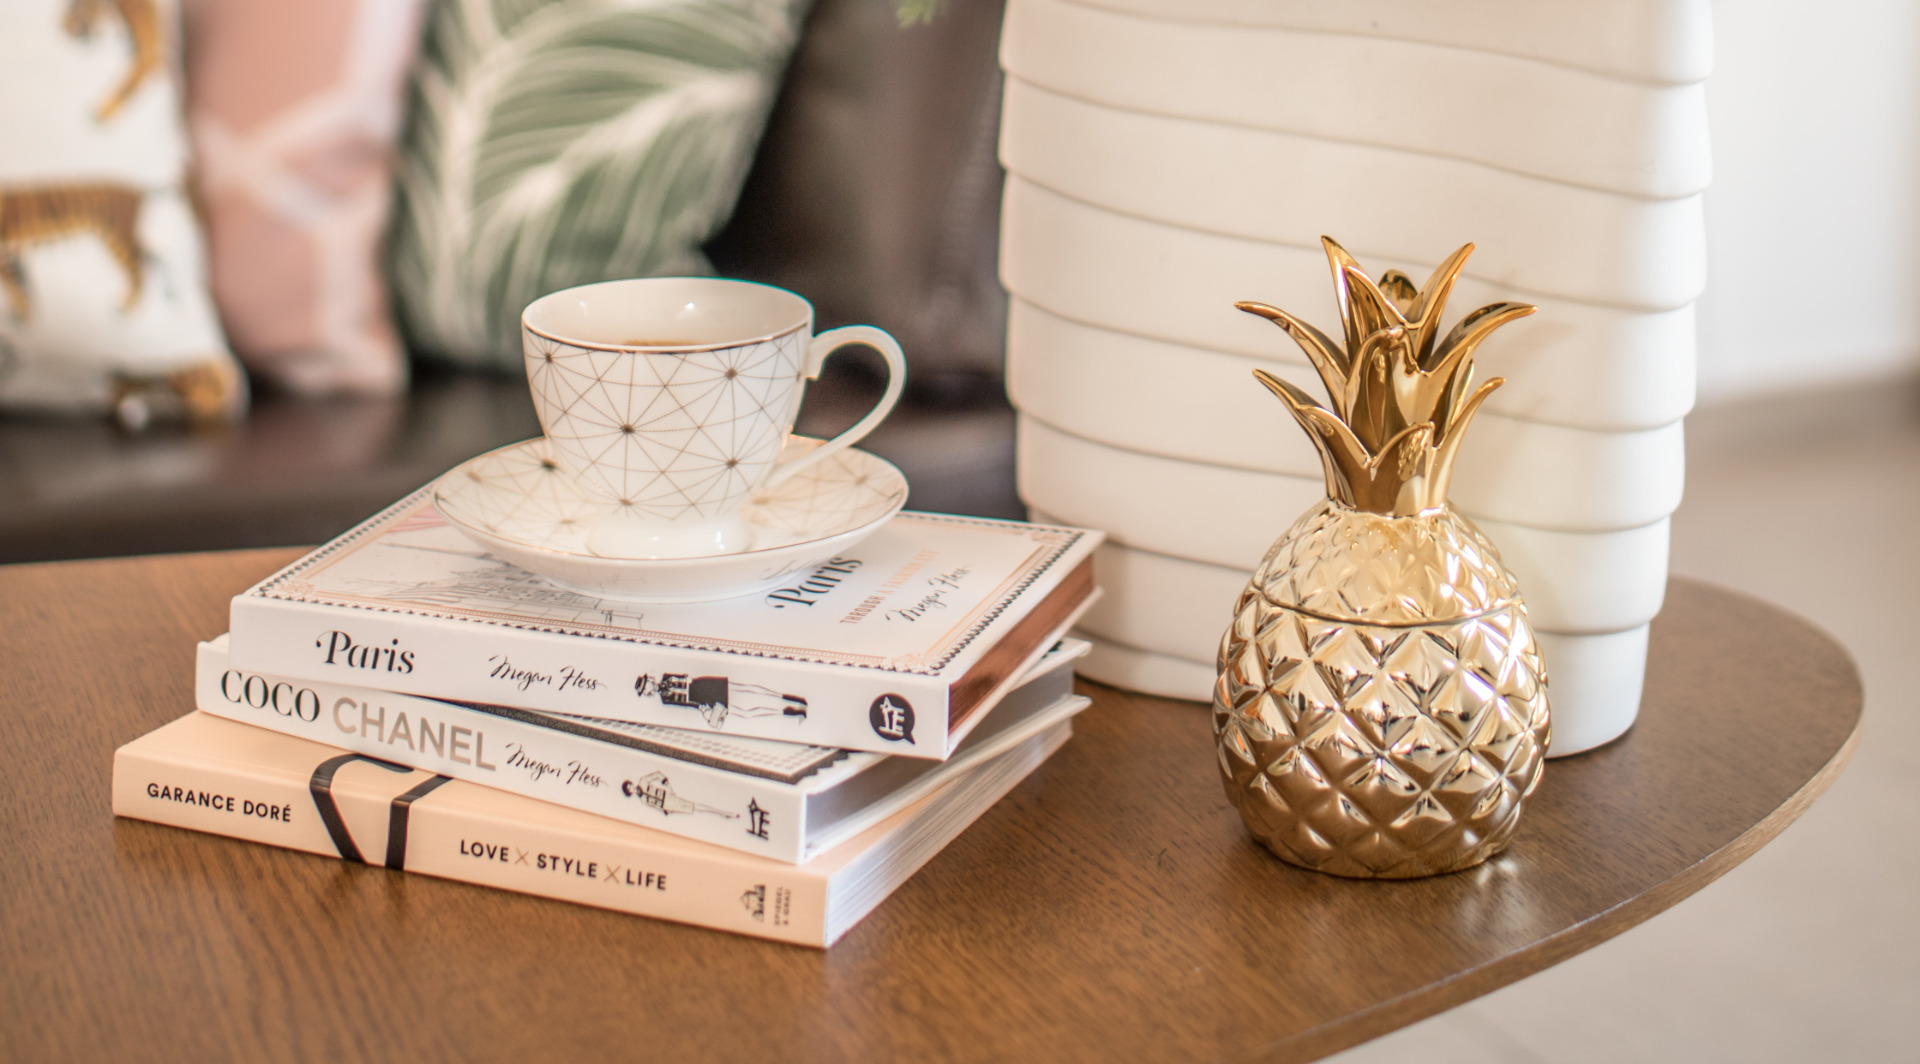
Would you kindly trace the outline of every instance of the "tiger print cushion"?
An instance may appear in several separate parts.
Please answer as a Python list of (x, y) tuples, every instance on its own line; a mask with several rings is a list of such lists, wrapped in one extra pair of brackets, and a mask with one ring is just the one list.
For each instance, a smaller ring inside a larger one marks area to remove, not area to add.
[(392, 151), (400, 123), (405, 71), (415, 51), (421, 0), (197, 0), (185, 10), (188, 119), (196, 154), (195, 178), (211, 242), (213, 292), (235, 350), (251, 372), (303, 394), (387, 394), (405, 388), (406, 358), (391, 320), (378, 257), (392, 183)]
[(246, 379), (228, 350), (205, 285), (203, 238), (181, 183), (187, 156), (172, 68), (176, 10), (165, 0), (8, 0), (0, 5), (0, 408), (111, 411), (132, 426), (158, 418), (214, 420), (238, 416), (246, 407)]

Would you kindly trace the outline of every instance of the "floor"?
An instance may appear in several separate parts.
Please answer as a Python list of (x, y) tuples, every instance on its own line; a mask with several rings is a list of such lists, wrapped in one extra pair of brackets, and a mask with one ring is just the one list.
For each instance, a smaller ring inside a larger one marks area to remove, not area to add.
[(1806, 815), (1750, 860), (1684, 903), (1584, 955), (1486, 997), (1331, 1058), (1339, 1063), (1575, 1064), (1630, 1061), (1863, 1062), (1920, 1061), (1911, 1022), (1920, 994), (1920, 779), (1913, 767), (1920, 740), (1920, 660), (1910, 641), (1920, 598), (1920, 389), (1901, 385), (1706, 409), (1689, 419), (1688, 499), (1675, 518), (1672, 568), (1786, 604), (1822, 625), (1853, 651), (1864, 676), (1867, 708), (1863, 739), (1849, 769)]

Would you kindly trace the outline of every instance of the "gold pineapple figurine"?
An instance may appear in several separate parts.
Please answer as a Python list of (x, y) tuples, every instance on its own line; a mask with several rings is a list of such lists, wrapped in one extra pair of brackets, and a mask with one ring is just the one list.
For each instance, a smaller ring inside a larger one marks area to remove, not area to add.
[(1213, 716), (1224, 787), (1255, 837), (1283, 860), (1334, 875), (1405, 879), (1468, 868), (1505, 849), (1540, 774), (1549, 731), (1545, 668), (1516, 583), (1485, 536), (1446, 503), (1447, 488), (1463, 432), (1499, 377), (1469, 393), (1473, 351), (1495, 328), (1535, 311), (1533, 306), (1505, 301), (1472, 311), (1437, 343), (1442, 309), (1473, 245), (1462, 246), (1437, 269), (1423, 290), (1395, 270), (1373, 283), (1338, 243), (1323, 237), (1345, 326), (1345, 347), (1286, 311), (1246, 301), (1237, 308), (1273, 320), (1306, 352), (1329, 391), (1331, 410), (1295, 386), (1259, 369), (1254, 374), (1287, 405), (1321, 452), (1329, 498), (1301, 517), (1269, 550), (1240, 597), (1221, 645)]

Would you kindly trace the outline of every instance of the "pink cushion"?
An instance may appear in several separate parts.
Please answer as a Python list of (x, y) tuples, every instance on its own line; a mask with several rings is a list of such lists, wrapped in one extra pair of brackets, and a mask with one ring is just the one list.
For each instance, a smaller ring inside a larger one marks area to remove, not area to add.
[(393, 143), (400, 124), (404, 78), (415, 47), (422, 0), (189, 0), (185, 44), (189, 125), (196, 154), (196, 184), (206, 214), (214, 295), (233, 348), (253, 372), (299, 393), (385, 394), (405, 389), (406, 357), (395, 331), (379, 269), (380, 244), (388, 210)]

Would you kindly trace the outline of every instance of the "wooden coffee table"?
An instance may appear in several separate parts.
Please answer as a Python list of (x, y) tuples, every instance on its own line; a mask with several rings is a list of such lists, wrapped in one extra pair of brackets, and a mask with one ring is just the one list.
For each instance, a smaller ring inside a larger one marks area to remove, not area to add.
[(227, 598), (294, 555), (282, 550), (0, 567), (0, 788), (7, 823), (0, 870), (0, 1057), (22, 1060), (1062, 1060), (1311, 1059), (1426, 1017), (1580, 952), (1674, 904), (1742, 861), (1801, 813), (1839, 774), (1857, 738), (1862, 692), (1850, 659), (1827, 635), (1772, 605), (1692, 581), (1675, 580), (1654, 635), (1641, 721), (1622, 741), (1550, 765), (1509, 852), (1475, 871), (1399, 884), (1345, 881), (1291, 869), (1251, 843), (1216, 782), (1207, 710), (1084, 684), (1095, 703), (1065, 748), (828, 952), (806, 950), (112, 818), (108, 783), (114, 747), (191, 709), (193, 642), (224, 630)]

